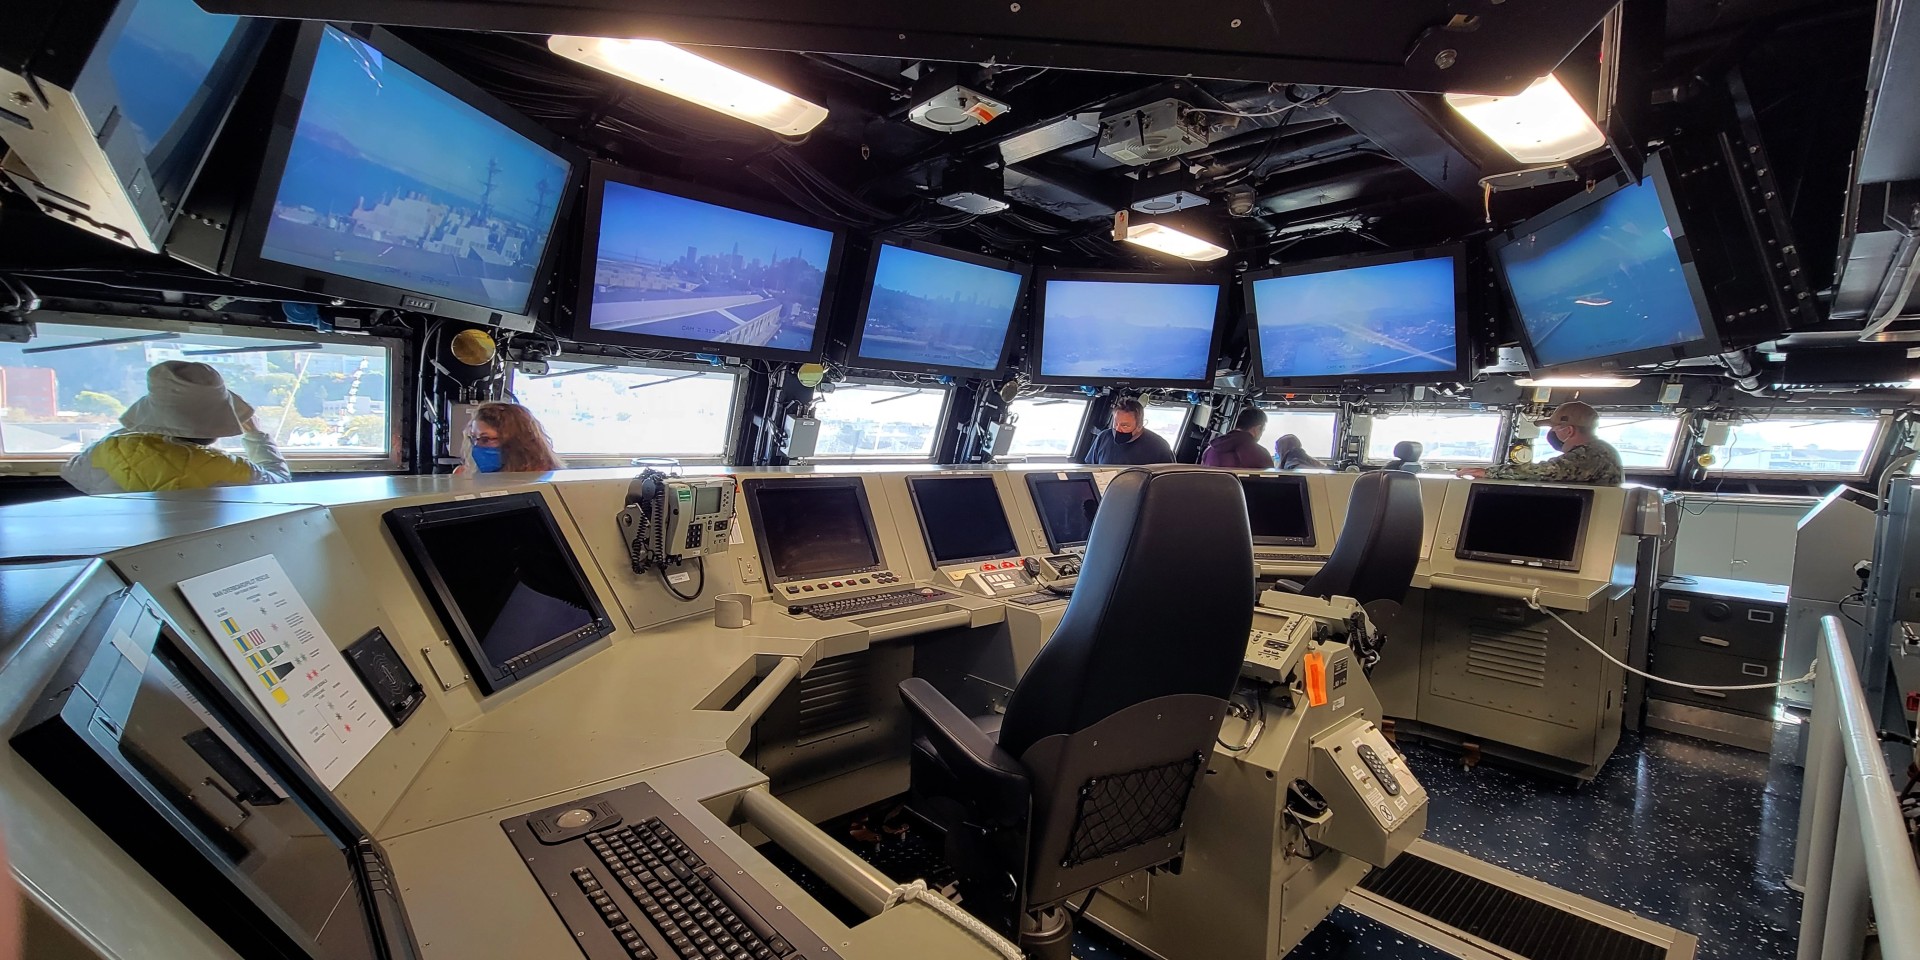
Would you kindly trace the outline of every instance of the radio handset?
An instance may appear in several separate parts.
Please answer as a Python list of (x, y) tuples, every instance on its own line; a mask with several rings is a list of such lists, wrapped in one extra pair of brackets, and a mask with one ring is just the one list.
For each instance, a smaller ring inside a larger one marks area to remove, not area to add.
[[(616, 519), (624, 541), (627, 545), (632, 572), (643, 575), (649, 568), (658, 570), (667, 589), (680, 600), (693, 601), (704, 589), (704, 556), (728, 551), (735, 504), (735, 480), (731, 477), (675, 478), (649, 468), (631, 482), (624, 507)], [(690, 559), (699, 561), (700, 586), (690, 595), (680, 592), (666, 568), (680, 565)]]

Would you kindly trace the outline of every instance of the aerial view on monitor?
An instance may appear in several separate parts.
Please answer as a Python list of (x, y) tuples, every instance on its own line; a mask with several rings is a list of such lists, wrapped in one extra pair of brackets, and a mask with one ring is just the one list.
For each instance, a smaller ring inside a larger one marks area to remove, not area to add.
[(561, 158), (393, 62), (368, 44), (328, 27), (322, 37), (261, 253), (263, 258), (313, 270), (511, 312), (523, 312), (560, 203), (568, 187), (568, 164)]
[(891, 245), (882, 245), (859, 350), (862, 358), (988, 370), (1000, 364), (1006, 334), (1020, 292), (1020, 274)]
[(1048, 280), (1045, 292), (1041, 376), (1131, 379), (1201, 380), (1207, 376), (1220, 287), (1213, 284), (1192, 284), (1062, 280)]
[(1457, 362), (1454, 260), (1449, 256), (1262, 279), (1252, 284), (1263, 371), (1268, 378), (1332, 377), (1452, 372)]
[(241, 23), (237, 17), (206, 14), (190, 0), (142, 0), (134, 6), (108, 56), (108, 66), (118, 93), (124, 121), (132, 123), (142, 154), (151, 155), (166, 143), (172, 129), (187, 113)]
[(588, 325), (597, 330), (804, 351), (812, 348), (833, 242), (832, 232), (610, 180), (605, 186)]
[(1703, 337), (1701, 320), (1680, 263), (1656, 188), (1650, 181), (1629, 187), (1499, 249), (1499, 257), (1539, 365), (1550, 366), (1684, 343)]

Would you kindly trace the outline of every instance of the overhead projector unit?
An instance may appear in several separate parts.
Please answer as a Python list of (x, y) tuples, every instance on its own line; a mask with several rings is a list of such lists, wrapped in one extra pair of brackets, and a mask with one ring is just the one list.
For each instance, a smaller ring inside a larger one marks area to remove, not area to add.
[(913, 123), (932, 130), (951, 133), (969, 129), (989, 122), (1011, 109), (1007, 104), (967, 87), (956, 84), (939, 91), (914, 104), (907, 117)]
[(1212, 141), (1211, 128), (1201, 119), (1206, 114), (1194, 113), (1191, 105), (1183, 101), (1169, 98), (1103, 117), (1098, 148), (1100, 152), (1121, 163), (1138, 166), (1185, 154), (1208, 146)]

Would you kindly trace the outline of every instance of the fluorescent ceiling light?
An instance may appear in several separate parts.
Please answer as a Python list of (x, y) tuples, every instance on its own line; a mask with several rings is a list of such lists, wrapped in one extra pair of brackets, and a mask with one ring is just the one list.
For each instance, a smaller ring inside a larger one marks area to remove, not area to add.
[(1125, 240), (1160, 252), (1195, 261), (1212, 261), (1226, 256), (1228, 252), (1225, 248), (1159, 223), (1148, 223), (1128, 226)]
[(1606, 141), (1602, 132), (1556, 78), (1551, 75), (1536, 80), (1523, 93), (1508, 98), (1467, 94), (1445, 94), (1445, 99), (1451, 107), (1521, 163), (1552, 163), (1568, 160), (1604, 146)]
[(1542, 378), (1517, 378), (1514, 384), (1523, 387), (1566, 388), (1622, 388), (1636, 386), (1641, 382), (1638, 378), (1612, 378), (1596, 377), (1592, 378), (1572, 377), (1546, 377)]
[(757, 79), (667, 43), (655, 40), (602, 38), (555, 35), (548, 40), (551, 52), (787, 136), (805, 135), (826, 118), (828, 110)]

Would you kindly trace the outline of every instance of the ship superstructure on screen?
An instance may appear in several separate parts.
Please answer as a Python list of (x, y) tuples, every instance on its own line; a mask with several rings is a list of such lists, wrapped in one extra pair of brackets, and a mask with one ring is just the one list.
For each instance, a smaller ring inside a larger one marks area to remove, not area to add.
[(328, 26), (321, 39), (260, 254), (266, 260), (513, 313), (524, 313), (569, 180), (568, 162), (388, 58), (370, 44)]

